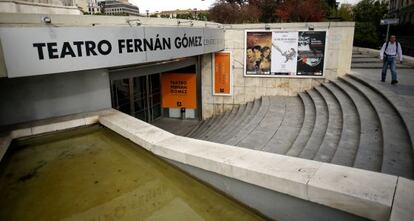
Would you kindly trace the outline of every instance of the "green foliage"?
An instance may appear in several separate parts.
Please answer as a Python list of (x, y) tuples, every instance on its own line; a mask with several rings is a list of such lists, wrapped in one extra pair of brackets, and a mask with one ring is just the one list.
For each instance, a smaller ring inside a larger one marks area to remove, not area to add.
[(386, 1), (376, 0), (361, 0), (357, 5), (353, 7), (353, 13), (356, 23), (354, 41), (354, 45), (360, 46), (364, 47), (377, 48), (381, 45), (383, 40), (381, 33), (385, 28), (380, 26), (380, 20), (385, 17), (388, 11), (388, 5)]
[(343, 6), (341, 6), (338, 10), (337, 8), (336, 16), (341, 18), (342, 21), (354, 21), (354, 19), (353, 14), (351, 9)]

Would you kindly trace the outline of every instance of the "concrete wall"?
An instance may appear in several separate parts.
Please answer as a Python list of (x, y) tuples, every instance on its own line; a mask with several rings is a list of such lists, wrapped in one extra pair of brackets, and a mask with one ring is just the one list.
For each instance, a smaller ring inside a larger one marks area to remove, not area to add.
[(48, 75), (32, 77), (18, 78), (11, 79), (5, 78), (0, 78), (0, 125), (5, 125), (54, 117), (77, 113), (94, 111), (111, 107), (110, 83), (108, 74), (106, 70), (96, 70), (94, 71)]
[(258, 77), (244, 77), (244, 64), (245, 30), (265, 30), (265, 24), (225, 25), (225, 50), (233, 51), (233, 89), (234, 93), (233, 96), (212, 96), (212, 54), (204, 55), (202, 59), (202, 86), (203, 108), (203, 117), (204, 119), (231, 109), (235, 105), (244, 104), (262, 96), (280, 95), (285, 96), (293, 96), (300, 92), (307, 90), (327, 80), (333, 80), (340, 76), (350, 72), (354, 31), (354, 22), (337, 22), (331, 23), (325, 22), (323, 23), (284, 23), (266, 24), (272, 30), (307, 30), (309, 26), (313, 26), (315, 31), (320, 30), (328, 30), (326, 57), (325, 58), (325, 79), (315, 78), (306, 78), (270, 77), (266, 78)]

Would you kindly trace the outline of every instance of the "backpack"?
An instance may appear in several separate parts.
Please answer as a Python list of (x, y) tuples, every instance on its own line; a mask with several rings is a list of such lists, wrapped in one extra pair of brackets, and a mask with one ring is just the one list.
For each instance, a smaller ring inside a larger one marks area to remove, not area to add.
[[(398, 55), (398, 51), (399, 45), (400, 45), (398, 41), (395, 41), (396, 45), (396, 57)], [(387, 41), (386, 44), (386, 46), (384, 50), (384, 54), (386, 56), (388, 56), (385, 52), (387, 50), (389, 43), (389, 41)]]

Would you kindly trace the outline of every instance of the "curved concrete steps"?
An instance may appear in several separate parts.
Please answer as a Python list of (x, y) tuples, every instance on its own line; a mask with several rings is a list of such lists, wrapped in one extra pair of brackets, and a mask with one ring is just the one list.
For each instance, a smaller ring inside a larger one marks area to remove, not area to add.
[(391, 104), (378, 93), (370, 88), (349, 77), (345, 77), (340, 79), (353, 86), (367, 97), (372, 103), (378, 115), (382, 129), (383, 145), (383, 160), (381, 170), (382, 172), (406, 177), (413, 175), (413, 154), (410, 137), (405, 127), (402, 119), (398, 113)]
[(231, 110), (200, 123), (188, 136), (220, 143), (227, 144), (269, 152), (358, 168), (412, 178), (414, 173), (414, 166), (413, 148), (408, 127), (412, 122), (406, 122), (395, 105), (381, 93), (360, 80), (347, 76), (331, 82), (326, 83), (292, 97), (274, 96), (266, 96), (243, 105), (237, 106)]

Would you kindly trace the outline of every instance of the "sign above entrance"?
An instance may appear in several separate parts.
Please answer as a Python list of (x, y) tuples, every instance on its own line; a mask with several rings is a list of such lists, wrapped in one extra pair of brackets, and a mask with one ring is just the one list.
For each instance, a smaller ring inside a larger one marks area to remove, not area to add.
[(11, 28), (0, 28), (0, 36), (8, 77), (18, 77), (76, 71), (130, 65), (192, 56), (216, 52), (224, 49), (224, 30), (212, 28), (178, 27), (46, 27), (15, 27)]
[(162, 108), (176, 108), (195, 109), (197, 108), (196, 95), (196, 73), (164, 73), (161, 75), (162, 97)]

